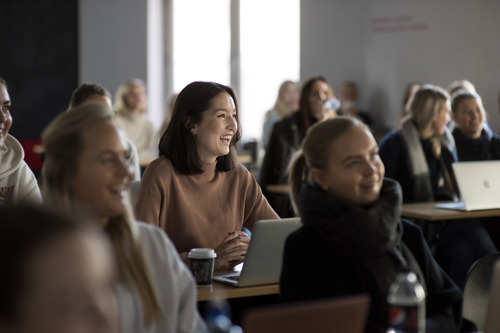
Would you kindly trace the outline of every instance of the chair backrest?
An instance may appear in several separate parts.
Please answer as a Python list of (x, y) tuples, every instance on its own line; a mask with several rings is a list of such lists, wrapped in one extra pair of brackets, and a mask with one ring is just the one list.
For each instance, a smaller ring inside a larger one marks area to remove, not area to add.
[(493, 253), (478, 260), (471, 268), (467, 276), (464, 288), (463, 297), (463, 316), (468, 319), (473, 321), (476, 325), (479, 331), (483, 331), (485, 323), (487, 311), (489, 303), (492, 278), (494, 265), (500, 258), (500, 253)]
[(500, 309), (500, 262), (496, 262), (493, 269), (493, 274), (491, 284), (491, 289), (489, 302), (484, 327), (483, 329), (484, 333), (496, 333), (500, 332), (500, 315), (499, 317)]
[(140, 184), (140, 180), (135, 180), (130, 183), (129, 192), (129, 198), (131, 205), (132, 208), (134, 208), (137, 196), (138, 189)]
[(362, 333), (365, 329), (370, 303), (369, 295), (354, 295), (335, 298), (307, 301), (263, 307), (248, 310), (243, 317), (243, 331), (246, 333), (274, 333), (278, 332), (297, 333), (301, 332), (316, 333), (332, 332), (353, 333)]

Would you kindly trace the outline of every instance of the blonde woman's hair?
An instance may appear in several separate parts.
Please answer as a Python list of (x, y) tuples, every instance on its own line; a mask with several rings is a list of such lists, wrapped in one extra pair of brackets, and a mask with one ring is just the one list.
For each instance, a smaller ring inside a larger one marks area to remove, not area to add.
[[(45, 152), (43, 171), (43, 178), (42, 195), (45, 203), (64, 215), (71, 216), (78, 209), (71, 186), (73, 178), (78, 168), (78, 159), (84, 149), (84, 131), (92, 125), (102, 122), (113, 121), (113, 112), (105, 103), (85, 103), (75, 108), (70, 112), (60, 114), (49, 124), (42, 134), (42, 142)], [(141, 246), (138, 241), (138, 229), (127, 199), (126, 212), (116, 217), (110, 218), (105, 229), (111, 240), (117, 263), (118, 275), (124, 282), (138, 292), (142, 301), (145, 311), (145, 323), (150, 324), (159, 321), (162, 317), (155, 286), (150, 274), (149, 263), (145, 260)]]
[[(443, 89), (434, 85), (426, 84), (419, 89), (415, 95), (410, 107), (410, 112), (411, 116), (409, 120), (413, 121), (414, 124), (419, 132), (423, 131), (432, 121), (435, 115), (440, 112), (450, 99), (448, 93)], [(436, 134), (431, 137), (434, 157), (439, 158), (441, 151), (441, 145), (438, 134)]]
[(310, 127), (302, 143), (302, 149), (295, 153), (288, 167), (289, 181), (291, 188), (292, 203), (295, 211), (300, 216), (299, 205), (299, 195), (302, 185), (310, 180), (310, 170), (314, 168), (322, 170), (327, 170), (328, 160), (331, 153), (330, 150), (331, 145), (342, 135), (357, 126), (368, 129), (366, 125), (358, 119), (348, 116), (337, 116), (337, 117), (317, 123)]
[[(278, 95), (274, 105), (274, 107), (281, 117), (286, 116), (287, 112), (294, 111), (296, 110), (288, 110), (289, 106), (285, 103), (284, 98), (285, 93), (287, 88), (290, 86), (297, 90), (297, 95), (298, 97), (299, 90), (299, 84), (296, 82), (289, 80), (285, 80), (287, 81), (282, 82), (279, 88)], [(298, 106), (298, 98), (297, 99), (297, 108)]]
[[(146, 92), (146, 85), (144, 81), (138, 78), (136, 78), (123, 82), (118, 88), (115, 94), (115, 98), (113, 108), (118, 113), (131, 111), (126, 104), (125, 99), (126, 96), (134, 86), (138, 86), (143, 88), (144, 92)], [(146, 110), (142, 110), (143, 113)], [(146, 104), (146, 99), (145, 102)]]

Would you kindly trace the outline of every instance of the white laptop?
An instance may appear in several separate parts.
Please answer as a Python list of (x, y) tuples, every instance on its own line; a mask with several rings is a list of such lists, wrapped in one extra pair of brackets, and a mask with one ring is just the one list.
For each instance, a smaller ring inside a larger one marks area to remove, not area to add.
[(301, 227), (300, 218), (286, 218), (288, 219), (265, 220), (257, 221), (253, 227), (251, 239), (242, 269), (238, 272), (233, 272), (226, 274), (220, 274), (214, 273), (214, 280), (239, 287), (279, 283), (281, 271), (283, 253), (285, 241), (289, 234)]
[(454, 162), (452, 166), (461, 196), (461, 202), (451, 203), (443, 203), (435, 204), (435, 208), (442, 208), (468, 211), (479, 210), (496, 209), (500, 208), (500, 160), (495, 161)]

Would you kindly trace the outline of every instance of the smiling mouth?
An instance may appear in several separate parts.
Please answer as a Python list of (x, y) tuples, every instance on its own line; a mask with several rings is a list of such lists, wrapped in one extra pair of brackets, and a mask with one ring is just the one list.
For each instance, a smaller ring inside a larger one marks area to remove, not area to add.
[(220, 139), (222, 141), (228, 144), (229, 144), (232, 138), (232, 135), (224, 135), (226, 136), (221, 136)]

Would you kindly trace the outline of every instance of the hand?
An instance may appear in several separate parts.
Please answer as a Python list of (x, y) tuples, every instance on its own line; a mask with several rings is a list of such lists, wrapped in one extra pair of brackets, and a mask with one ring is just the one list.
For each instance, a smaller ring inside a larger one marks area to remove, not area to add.
[(244, 232), (240, 231), (233, 231), (226, 236), (221, 243), (215, 250), (217, 257), (215, 261), (215, 265), (214, 269), (219, 271), (222, 270), (229, 270), (240, 263), (244, 261), (250, 240)]

